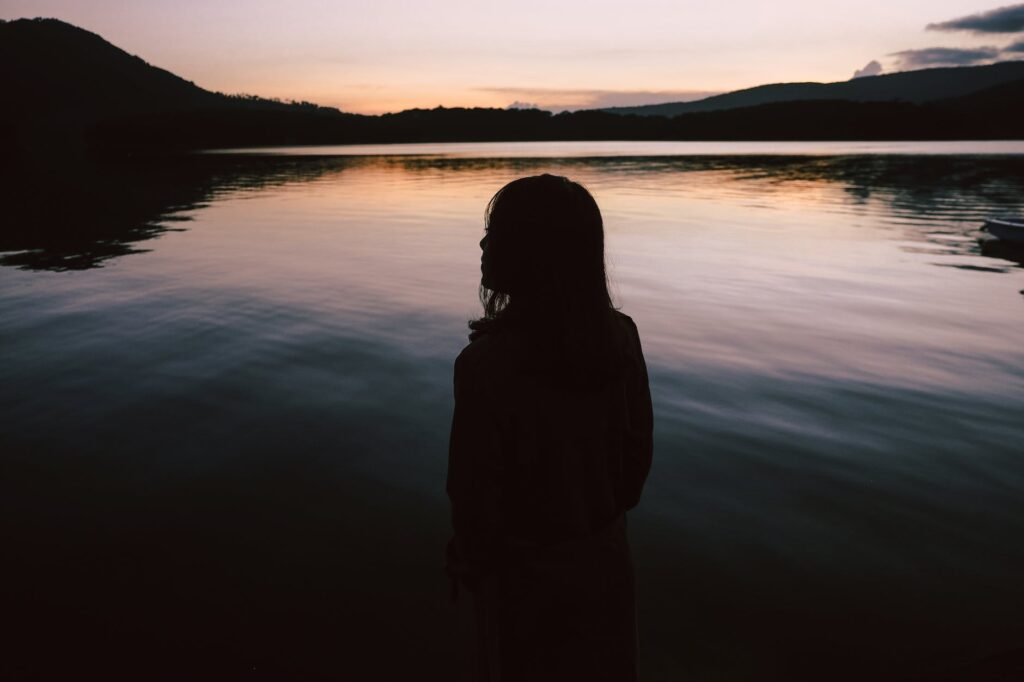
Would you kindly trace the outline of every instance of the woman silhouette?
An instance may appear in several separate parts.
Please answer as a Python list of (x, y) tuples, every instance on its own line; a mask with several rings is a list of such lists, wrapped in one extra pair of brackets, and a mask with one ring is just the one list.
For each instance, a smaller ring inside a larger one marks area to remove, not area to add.
[(474, 603), (476, 678), (490, 681), (636, 680), (637, 642), (633, 578), (624, 513), (636, 505), (651, 464), (653, 419), (646, 369), (635, 324), (612, 307), (605, 273), (602, 217), (594, 199), (582, 186), (563, 177), (548, 174), (515, 180), (500, 190), (488, 204), (482, 259), (481, 299), (485, 315), (471, 323), (470, 343), (455, 360), (455, 405), (450, 442), (447, 488), (451, 502), (454, 533), (446, 555), (454, 596), (462, 585)]

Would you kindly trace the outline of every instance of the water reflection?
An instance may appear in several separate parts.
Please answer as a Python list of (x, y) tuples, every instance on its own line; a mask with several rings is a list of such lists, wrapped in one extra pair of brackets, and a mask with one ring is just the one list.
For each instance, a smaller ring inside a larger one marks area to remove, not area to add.
[(101, 266), (112, 258), (150, 250), (139, 245), (169, 231), (182, 230), (190, 219), (185, 213), (204, 206), (225, 193), (256, 190), (288, 183), (309, 181), (329, 172), (340, 172), (347, 164), (342, 158), (322, 162), (314, 158), (297, 161), (282, 158), (190, 157), (141, 158), (130, 163), (69, 166), (46, 176), (34, 175), (13, 179), (4, 186), (4, 203), (10, 214), (7, 228), (0, 235), (0, 254), (0, 264), (31, 270), (81, 270)]
[(693, 190), (712, 184), (720, 198), (733, 197), (751, 207), (771, 208), (777, 202), (792, 202), (823, 188), (838, 187), (846, 198), (818, 197), (819, 202), (837, 202), (836, 208), (882, 204), (890, 222), (904, 229), (906, 239), (938, 247), (944, 255), (983, 255), (1020, 262), (1020, 251), (997, 242), (978, 246), (972, 236), (984, 218), (996, 213), (1020, 211), (1024, 194), (1024, 156), (916, 156), (912, 155), (828, 156), (745, 155), (741, 156), (635, 157), (626, 155), (597, 159), (587, 157), (541, 158), (520, 157), (480, 158), (427, 154), (403, 156), (296, 156), (241, 154), (201, 155), (138, 160), (130, 164), (74, 168), (52, 178), (52, 187), (7, 185), (8, 206), (47, 206), (46, 210), (13, 210), (11, 224), (0, 237), (0, 264), (26, 269), (61, 270), (95, 268), (114, 257), (147, 251), (139, 244), (171, 230), (184, 229), (189, 217), (183, 214), (225, 194), (311, 181), (353, 168), (399, 169), (413, 175), (475, 176), (484, 171), (510, 177), (540, 172), (556, 161), (568, 174), (583, 169), (614, 178), (620, 189)]
[[(448, 158), (436, 155), (360, 158), (191, 158), (136, 164), (88, 181), (94, 200), (65, 207), (70, 214), (121, 196), (134, 212), (4, 232), (5, 247), (25, 249), (0, 275), (0, 531), (6, 553), (0, 599), (20, 631), (8, 647), (65, 674), (105, 664), (147, 678), (158, 660), (165, 673), (300, 679), (452, 677), (456, 647), (440, 561), (448, 523), (443, 484), (451, 401), (451, 361), (465, 342), (465, 321), (475, 313), (482, 211), (491, 194), (513, 176), (546, 171), (570, 175), (590, 186), (604, 211), (616, 299), (640, 326), (657, 409), (655, 466), (644, 501), (630, 523), (637, 559), (643, 669), (651, 679), (880, 680), (967, 673), (1019, 650), (1024, 589), (1024, 468), (1020, 458), (1024, 401), (1024, 269), (981, 251), (973, 237), (983, 215), (1021, 212), (1024, 157), (784, 157)], [(44, 644), (65, 643), (59, 659)]]

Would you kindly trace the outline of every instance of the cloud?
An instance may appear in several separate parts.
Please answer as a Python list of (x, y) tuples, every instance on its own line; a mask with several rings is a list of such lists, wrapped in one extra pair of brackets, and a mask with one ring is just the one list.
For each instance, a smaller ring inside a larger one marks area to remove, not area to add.
[(1003, 48), (1004, 53), (1024, 53), (1024, 40), (1019, 40)]
[(879, 75), (882, 73), (883, 69), (882, 65), (876, 60), (872, 60), (862, 68), (855, 71), (852, 78), (855, 79), (859, 78)]
[(541, 108), (538, 104), (530, 102), (526, 102), (518, 100), (515, 100), (505, 108), (512, 110), (513, 109), (539, 109)]
[(968, 66), (988, 62), (999, 57), (1000, 49), (994, 47), (960, 48), (935, 47), (931, 48), (906, 50), (890, 54), (898, 59), (897, 67), (904, 70), (942, 66)]
[(967, 31), (975, 33), (1011, 33), (1024, 31), (1024, 4), (1017, 4), (996, 9), (943, 22), (927, 24), (927, 30), (946, 31)]

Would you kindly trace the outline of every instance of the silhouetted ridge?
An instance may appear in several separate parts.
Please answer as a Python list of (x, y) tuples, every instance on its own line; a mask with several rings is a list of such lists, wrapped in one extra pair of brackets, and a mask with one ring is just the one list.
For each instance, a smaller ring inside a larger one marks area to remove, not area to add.
[(1024, 75), (1020, 79), (983, 89), (965, 96), (951, 98), (940, 103), (944, 106), (974, 111), (985, 111), (989, 113), (995, 113), (1001, 111), (1012, 113), (1016, 116), (1021, 116), (1021, 108), (1024, 104)]
[[(243, 129), (259, 128), (263, 137), (267, 119), (276, 117), (275, 126), (305, 127), (311, 115), (318, 121), (326, 117), (338, 120), (353, 116), (307, 102), (284, 102), (243, 95), (229, 95), (208, 91), (113, 45), (95, 34), (56, 19), (22, 19), (0, 22), (0, 71), (8, 101), (1, 114), (10, 149), (33, 156), (42, 152), (73, 151), (84, 141), (91, 141), (93, 147), (129, 149), (150, 148), (188, 148), (208, 144), (219, 147), (212, 135), (238, 121)], [(322, 125), (310, 125), (315, 133), (323, 134)], [(246, 138), (246, 143), (259, 143), (260, 136)], [(249, 121), (244, 120), (252, 112), (262, 112)]]
[(466, 141), (629, 140), (1010, 139), (1024, 137), (1024, 117), (1011, 116), (1006, 101), (1020, 102), (1019, 88), (1012, 84), (1024, 78), (1024, 61), (987, 66), (928, 70), (857, 79), (844, 83), (767, 85), (683, 105), (688, 112), (675, 117), (627, 115), (594, 110), (553, 114), (545, 111), (474, 108), (416, 109), (378, 116), (351, 114), (305, 102), (289, 102), (211, 92), (125, 52), (96, 35), (56, 19), (21, 19), (0, 23), (0, 71), (8, 98), (0, 111), (0, 144), (5, 145), (4, 165), (18, 169), (19, 184), (41, 184), (26, 177), (49, 174), (54, 167), (76, 157), (118, 158), (134, 154), (212, 148), (286, 145)]
[(186, 108), (214, 104), (220, 97), (165, 70), (155, 67), (111, 44), (99, 36), (56, 19), (21, 19), (0, 24), (0, 71), (9, 100), (5, 107), (15, 109), (20, 116), (59, 114), (71, 110), (78, 116), (103, 115), (149, 110)]
[(959, 97), (1002, 84), (1024, 78), (1024, 61), (1012, 61), (983, 66), (936, 68), (865, 77), (834, 83), (791, 83), (769, 84), (735, 91), (691, 102), (680, 102), (628, 107), (613, 107), (600, 110), (610, 113), (673, 117), (681, 114), (727, 110), (773, 103), (816, 100), (842, 100), (856, 102), (905, 102), (918, 104)]

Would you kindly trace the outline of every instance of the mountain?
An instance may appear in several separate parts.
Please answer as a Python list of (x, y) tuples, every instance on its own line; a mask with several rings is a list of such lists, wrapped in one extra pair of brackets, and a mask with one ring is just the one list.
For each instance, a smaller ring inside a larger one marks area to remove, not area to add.
[[(110, 235), (127, 231), (133, 241), (154, 234), (146, 217), (166, 201), (186, 204), (201, 200), (202, 194), (172, 191), (177, 176), (154, 174), (155, 182), (135, 182), (140, 166), (158, 169), (197, 162), (177, 152), (201, 149), (316, 144), (476, 141), (609, 140), (913, 140), (1024, 139), (1024, 65), (1017, 62), (988, 67), (933, 70), (862, 79), (846, 84), (793, 84), (752, 89), (686, 105), (695, 109), (672, 117), (613, 113), (597, 110), (552, 114), (546, 111), (469, 108), (416, 109), (378, 116), (351, 114), (309, 103), (290, 103), (211, 92), (125, 52), (92, 33), (55, 19), (0, 22), (0, 72), (6, 101), (0, 106), (0, 198), (6, 217), (0, 224), (0, 249), (42, 249), (47, 253), (77, 253), (72, 262), (60, 255), (51, 265), (59, 269), (89, 265), (131, 247)], [(851, 97), (884, 96), (883, 102), (836, 99), (842, 91)], [(816, 97), (791, 101), (773, 101), (780, 91), (786, 97)], [(731, 108), (701, 111), (713, 100)]]
[(7, 114), (16, 119), (56, 115), (72, 111), (77, 118), (113, 115), (140, 111), (180, 109), (216, 104), (222, 96), (203, 89), (167, 71), (157, 68), (109, 43), (97, 35), (55, 19), (20, 19), (0, 23), (0, 76), (4, 83)]
[[(5, 86), (5, 103), (0, 108), (0, 164), (19, 180), (6, 186), (27, 196), (69, 162), (116, 161), (129, 157), (197, 149), (316, 144), (470, 141), (615, 140), (1024, 139), (1024, 117), (1019, 117), (1024, 62), (1008, 62), (991, 66), (929, 70), (858, 79), (844, 83), (769, 85), (685, 104), (635, 108), (643, 111), (678, 105), (687, 109), (674, 117), (615, 113), (597, 110), (552, 114), (546, 111), (469, 108), (416, 109), (377, 116), (351, 114), (306, 102), (292, 103), (212, 92), (125, 52), (94, 34), (53, 18), (0, 22), (0, 74)], [(76, 181), (82, 174), (64, 173)]]
[(235, 96), (212, 92), (130, 54), (90, 32), (57, 19), (20, 19), (0, 22), (0, 78), (4, 84), (5, 103), (0, 109), (0, 137), (10, 156), (37, 157), (41, 154), (64, 154), (114, 147), (155, 146), (170, 147), (219, 146), (215, 137), (236, 127), (257, 133), (234, 137), (244, 143), (270, 138), (285, 144), (294, 137), (294, 131), (307, 130), (323, 136), (325, 124), (329, 129), (362, 117), (306, 102), (289, 103), (248, 96)]
[(337, 109), (319, 106), (308, 102), (283, 102), (251, 96), (228, 95), (210, 91), (128, 53), (95, 34), (57, 19), (36, 19), (0, 20), (0, 75), (5, 85), (5, 93), (16, 118), (72, 112), (76, 118), (95, 116), (105, 117), (155, 111), (179, 111), (215, 108), (314, 111), (342, 115)]
[(671, 117), (687, 113), (719, 111), (783, 102), (821, 100), (840, 100), (858, 102), (888, 102), (895, 101), (919, 104), (955, 98), (1024, 78), (1024, 61), (1010, 61), (985, 66), (936, 68), (859, 78), (836, 83), (785, 83), (764, 85), (723, 94), (696, 101), (601, 109), (608, 113)]
[(993, 116), (1004, 114), (1010, 119), (1014, 120), (1019, 119), (1024, 108), (1024, 78), (976, 91), (968, 95), (952, 98), (935, 103), (937, 106)]

